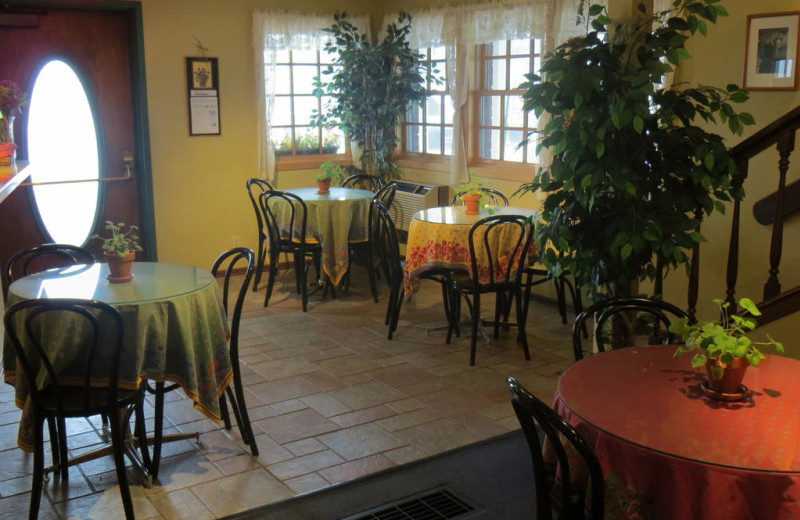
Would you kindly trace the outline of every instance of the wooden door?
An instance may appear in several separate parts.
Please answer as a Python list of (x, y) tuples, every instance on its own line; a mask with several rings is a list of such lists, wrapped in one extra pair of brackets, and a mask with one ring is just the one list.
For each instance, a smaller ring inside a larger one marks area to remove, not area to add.
[[(82, 79), (97, 118), (100, 177), (99, 206), (93, 232), (101, 232), (105, 219), (139, 225), (144, 251), (139, 258), (156, 259), (146, 124), (146, 108), (141, 50), (138, 46), (138, 36), (141, 29), (140, 5), (132, 2), (76, 3), (58, 9), (32, 7), (31, 3), (20, 4), (15, 8), (12, 2), (5, 6), (4, 12), (16, 15), (1, 20), (37, 20), (37, 27), (0, 25), (0, 45), (4, 56), (0, 63), (0, 79), (14, 80), (29, 94), (39, 69), (50, 59), (62, 59), (73, 67)], [(31, 186), (19, 188), (0, 205), (0, 266), (16, 251), (49, 241), (36, 210)], [(15, 129), (19, 160), (27, 160), (26, 134), (27, 118), (24, 110)], [(133, 176), (128, 180), (108, 180), (125, 175), (125, 154), (133, 156)], [(90, 240), (85, 246), (99, 256), (102, 252), (98, 241)]]

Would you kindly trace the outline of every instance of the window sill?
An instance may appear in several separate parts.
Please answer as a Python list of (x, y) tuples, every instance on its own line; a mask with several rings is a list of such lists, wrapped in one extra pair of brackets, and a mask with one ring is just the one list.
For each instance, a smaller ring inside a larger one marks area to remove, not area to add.
[(279, 156), (276, 157), (276, 169), (280, 171), (301, 170), (315, 169), (320, 167), (324, 163), (329, 161), (335, 164), (342, 166), (352, 165), (352, 161), (350, 155), (339, 154), (335, 155), (321, 155)]

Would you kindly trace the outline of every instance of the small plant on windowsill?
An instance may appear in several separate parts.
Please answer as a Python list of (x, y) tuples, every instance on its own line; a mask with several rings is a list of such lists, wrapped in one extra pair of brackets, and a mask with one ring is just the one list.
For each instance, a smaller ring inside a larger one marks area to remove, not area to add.
[(137, 233), (138, 227), (134, 225), (128, 226), (128, 231), (124, 231), (126, 224), (122, 222), (116, 223), (106, 219), (104, 228), (111, 232), (110, 236), (92, 235), (93, 239), (102, 240), (102, 248), (111, 273), (106, 277), (112, 282), (124, 282), (133, 279), (131, 272), (136, 252), (142, 251)]

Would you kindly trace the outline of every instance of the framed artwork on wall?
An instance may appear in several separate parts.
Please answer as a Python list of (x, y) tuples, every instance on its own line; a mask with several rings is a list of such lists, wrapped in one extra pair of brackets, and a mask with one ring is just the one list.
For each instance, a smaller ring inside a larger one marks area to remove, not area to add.
[(220, 135), (219, 89), (218, 78), (218, 59), (205, 57), (186, 57), (186, 63), (187, 85), (189, 109), (189, 124), (191, 136), (202, 135)]
[(792, 90), (797, 89), (798, 30), (800, 29), (800, 11), (748, 15), (744, 76), (744, 87), (750, 90)]

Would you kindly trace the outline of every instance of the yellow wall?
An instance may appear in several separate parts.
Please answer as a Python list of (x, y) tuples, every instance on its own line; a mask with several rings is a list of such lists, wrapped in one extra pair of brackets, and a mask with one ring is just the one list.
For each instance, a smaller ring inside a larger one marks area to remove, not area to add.
[[(255, 93), (251, 60), (251, 8), (290, 9), (329, 13), (341, 8), (353, 13), (371, 13), (378, 22), (385, 11), (454, 3), (437, 0), (388, 1), (383, 4), (366, 0), (297, 0), (293, 1), (241, 0), (142, 0), (158, 248), (160, 260), (208, 267), (219, 252), (232, 246), (235, 235), (243, 246), (255, 248), (256, 232), (251, 208), (245, 190), (245, 179), (257, 176)], [(677, 77), (682, 81), (719, 85), (741, 83), (747, 14), (798, 10), (797, 0), (762, 0), (756, 8), (748, 1), (723, 0), (731, 16), (710, 27), (708, 37), (698, 36), (692, 44), (692, 57)], [(189, 137), (183, 58), (196, 55), (195, 36), (209, 49), (208, 54), (219, 58), (221, 119), (221, 136)], [(701, 316), (710, 307), (707, 302), (724, 292), (724, 261), (729, 225), (727, 217), (714, 217), (703, 228), (710, 242), (702, 248)], [(747, 241), (741, 268), (750, 270), (739, 293), (758, 298), (766, 271), (766, 245), (769, 239), (759, 225), (748, 225), (759, 237)], [(800, 92), (754, 92), (744, 108), (755, 115), (758, 126), (747, 130), (746, 136), (800, 103)], [(311, 185), (314, 171), (283, 173), (281, 187)], [(447, 185), (447, 175), (415, 170), (400, 173), (404, 178)], [(685, 285), (681, 274), (668, 285), (666, 298), (679, 303), (685, 301)], [(753, 173), (746, 187), (751, 202), (771, 189)], [(509, 194), (518, 187), (509, 181), (492, 181), (492, 185)], [(516, 205), (535, 207), (539, 202), (534, 196), (513, 200)], [(787, 240), (784, 257), (798, 257), (798, 247)], [(794, 278), (787, 261), (782, 277)], [(777, 159), (767, 159), (767, 165), (774, 168)], [(792, 167), (791, 178), (797, 177), (797, 167)], [(731, 146), (741, 138), (730, 136)], [(723, 126), (714, 130), (727, 135)], [(626, 3), (630, 0), (611, 0)]]
[[(258, 176), (254, 77), (252, 65), (251, 36), (251, 9), (289, 9), (324, 13), (344, 9), (354, 13), (368, 13), (375, 3), (364, 0), (292, 0), (142, 0), (153, 180), (158, 251), (160, 260), (209, 267), (220, 252), (233, 246), (233, 237), (239, 236), (240, 245), (252, 248), (257, 247), (255, 221), (245, 187), (246, 179)], [(197, 56), (195, 36), (208, 48), (208, 56), (219, 57), (221, 136), (189, 136), (184, 57)]]

